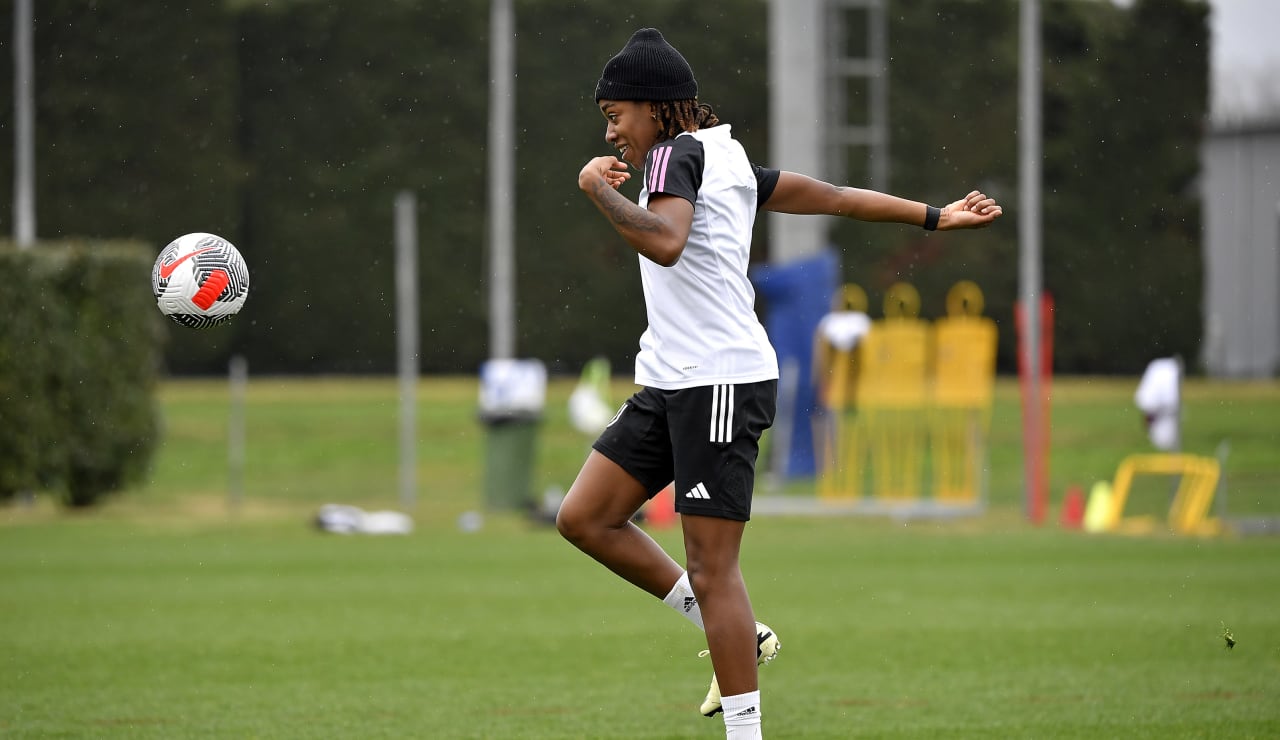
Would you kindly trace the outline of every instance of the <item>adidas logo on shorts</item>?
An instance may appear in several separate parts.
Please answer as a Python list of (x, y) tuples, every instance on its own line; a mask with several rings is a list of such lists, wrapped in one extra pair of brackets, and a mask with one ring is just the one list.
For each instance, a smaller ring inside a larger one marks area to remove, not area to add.
[(710, 497), (703, 483), (700, 482), (692, 489), (685, 494), (685, 498), (692, 499), (710, 500)]

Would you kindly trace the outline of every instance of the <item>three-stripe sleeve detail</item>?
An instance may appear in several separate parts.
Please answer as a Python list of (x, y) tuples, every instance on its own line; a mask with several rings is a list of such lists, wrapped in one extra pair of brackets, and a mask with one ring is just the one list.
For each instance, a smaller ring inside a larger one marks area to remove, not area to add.
[(665, 146), (657, 149), (654, 153), (647, 186), (650, 193), (664, 192), (667, 169), (672, 150), (672, 146)]

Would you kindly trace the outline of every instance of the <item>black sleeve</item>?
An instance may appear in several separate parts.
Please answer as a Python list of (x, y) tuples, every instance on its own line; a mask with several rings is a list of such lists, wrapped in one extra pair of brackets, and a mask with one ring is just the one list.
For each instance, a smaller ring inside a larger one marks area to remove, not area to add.
[(681, 136), (653, 147), (648, 154), (645, 169), (645, 185), (651, 197), (656, 194), (665, 194), (679, 196), (695, 204), (702, 183), (705, 156), (702, 143), (692, 136)]
[(765, 168), (758, 165), (753, 165), (757, 181), (758, 194), (757, 205), (757, 210), (762, 209), (771, 196), (780, 178), (780, 170)]

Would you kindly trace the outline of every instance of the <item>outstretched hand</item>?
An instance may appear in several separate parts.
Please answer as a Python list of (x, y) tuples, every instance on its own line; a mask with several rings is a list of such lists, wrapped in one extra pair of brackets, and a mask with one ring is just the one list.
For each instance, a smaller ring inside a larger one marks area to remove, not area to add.
[(983, 228), (1002, 215), (1002, 208), (995, 200), (976, 190), (963, 198), (945, 206), (940, 215), (937, 230), (947, 230)]
[(590, 183), (598, 178), (603, 178), (610, 187), (616, 190), (631, 177), (627, 164), (614, 156), (602, 156), (591, 159), (580, 171), (578, 182), (581, 189), (586, 190), (590, 187)]

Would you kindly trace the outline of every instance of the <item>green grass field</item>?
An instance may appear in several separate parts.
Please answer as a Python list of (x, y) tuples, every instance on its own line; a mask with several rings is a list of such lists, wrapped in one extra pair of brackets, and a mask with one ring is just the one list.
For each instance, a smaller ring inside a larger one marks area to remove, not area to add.
[[(60, 511), (46, 501), (0, 508), (0, 737), (491, 738), (723, 737), (723, 723), (696, 714), (710, 671), (699, 634), (687, 622), (573, 550), (552, 531), (512, 515), (488, 515), (480, 532), (460, 532), (457, 515), (480, 507), (484, 432), (475, 419), (475, 382), (434, 378), (421, 385), (417, 530), (407, 538), (322, 535), (308, 525), (318, 505), (329, 501), (389, 509), (397, 504), (395, 383), (387, 380), (262, 380), (250, 384), (248, 461), (241, 506), (227, 503), (225, 385), (212, 382), (169, 383), (161, 394), (167, 436), (149, 484), (86, 514)], [(1280, 736), (1280, 538), (1098, 537), (1022, 521), (1016, 387), (1002, 382), (993, 416), (991, 509), (981, 517), (945, 522), (850, 518), (759, 517), (750, 524), (742, 558), (759, 617), (779, 630), (785, 649), (761, 674), (765, 728), (771, 738), (1236, 738)], [(1280, 386), (1192, 384), (1187, 389), (1186, 447), (1209, 455), (1227, 438), (1230, 506), (1280, 514)], [(1130, 380), (1066, 380), (1055, 385), (1053, 479), (1055, 505), (1064, 487), (1110, 477), (1124, 453), (1147, 450)], [(589, 443), (564, 421), (565, 383), (555, 383), (541, 432), (535, 488), (568, 485)], [(658, 529), (654, 535), (679, 554), (678, 532)], [(1237, 642), (1226, 648), (1224, 625)]]

